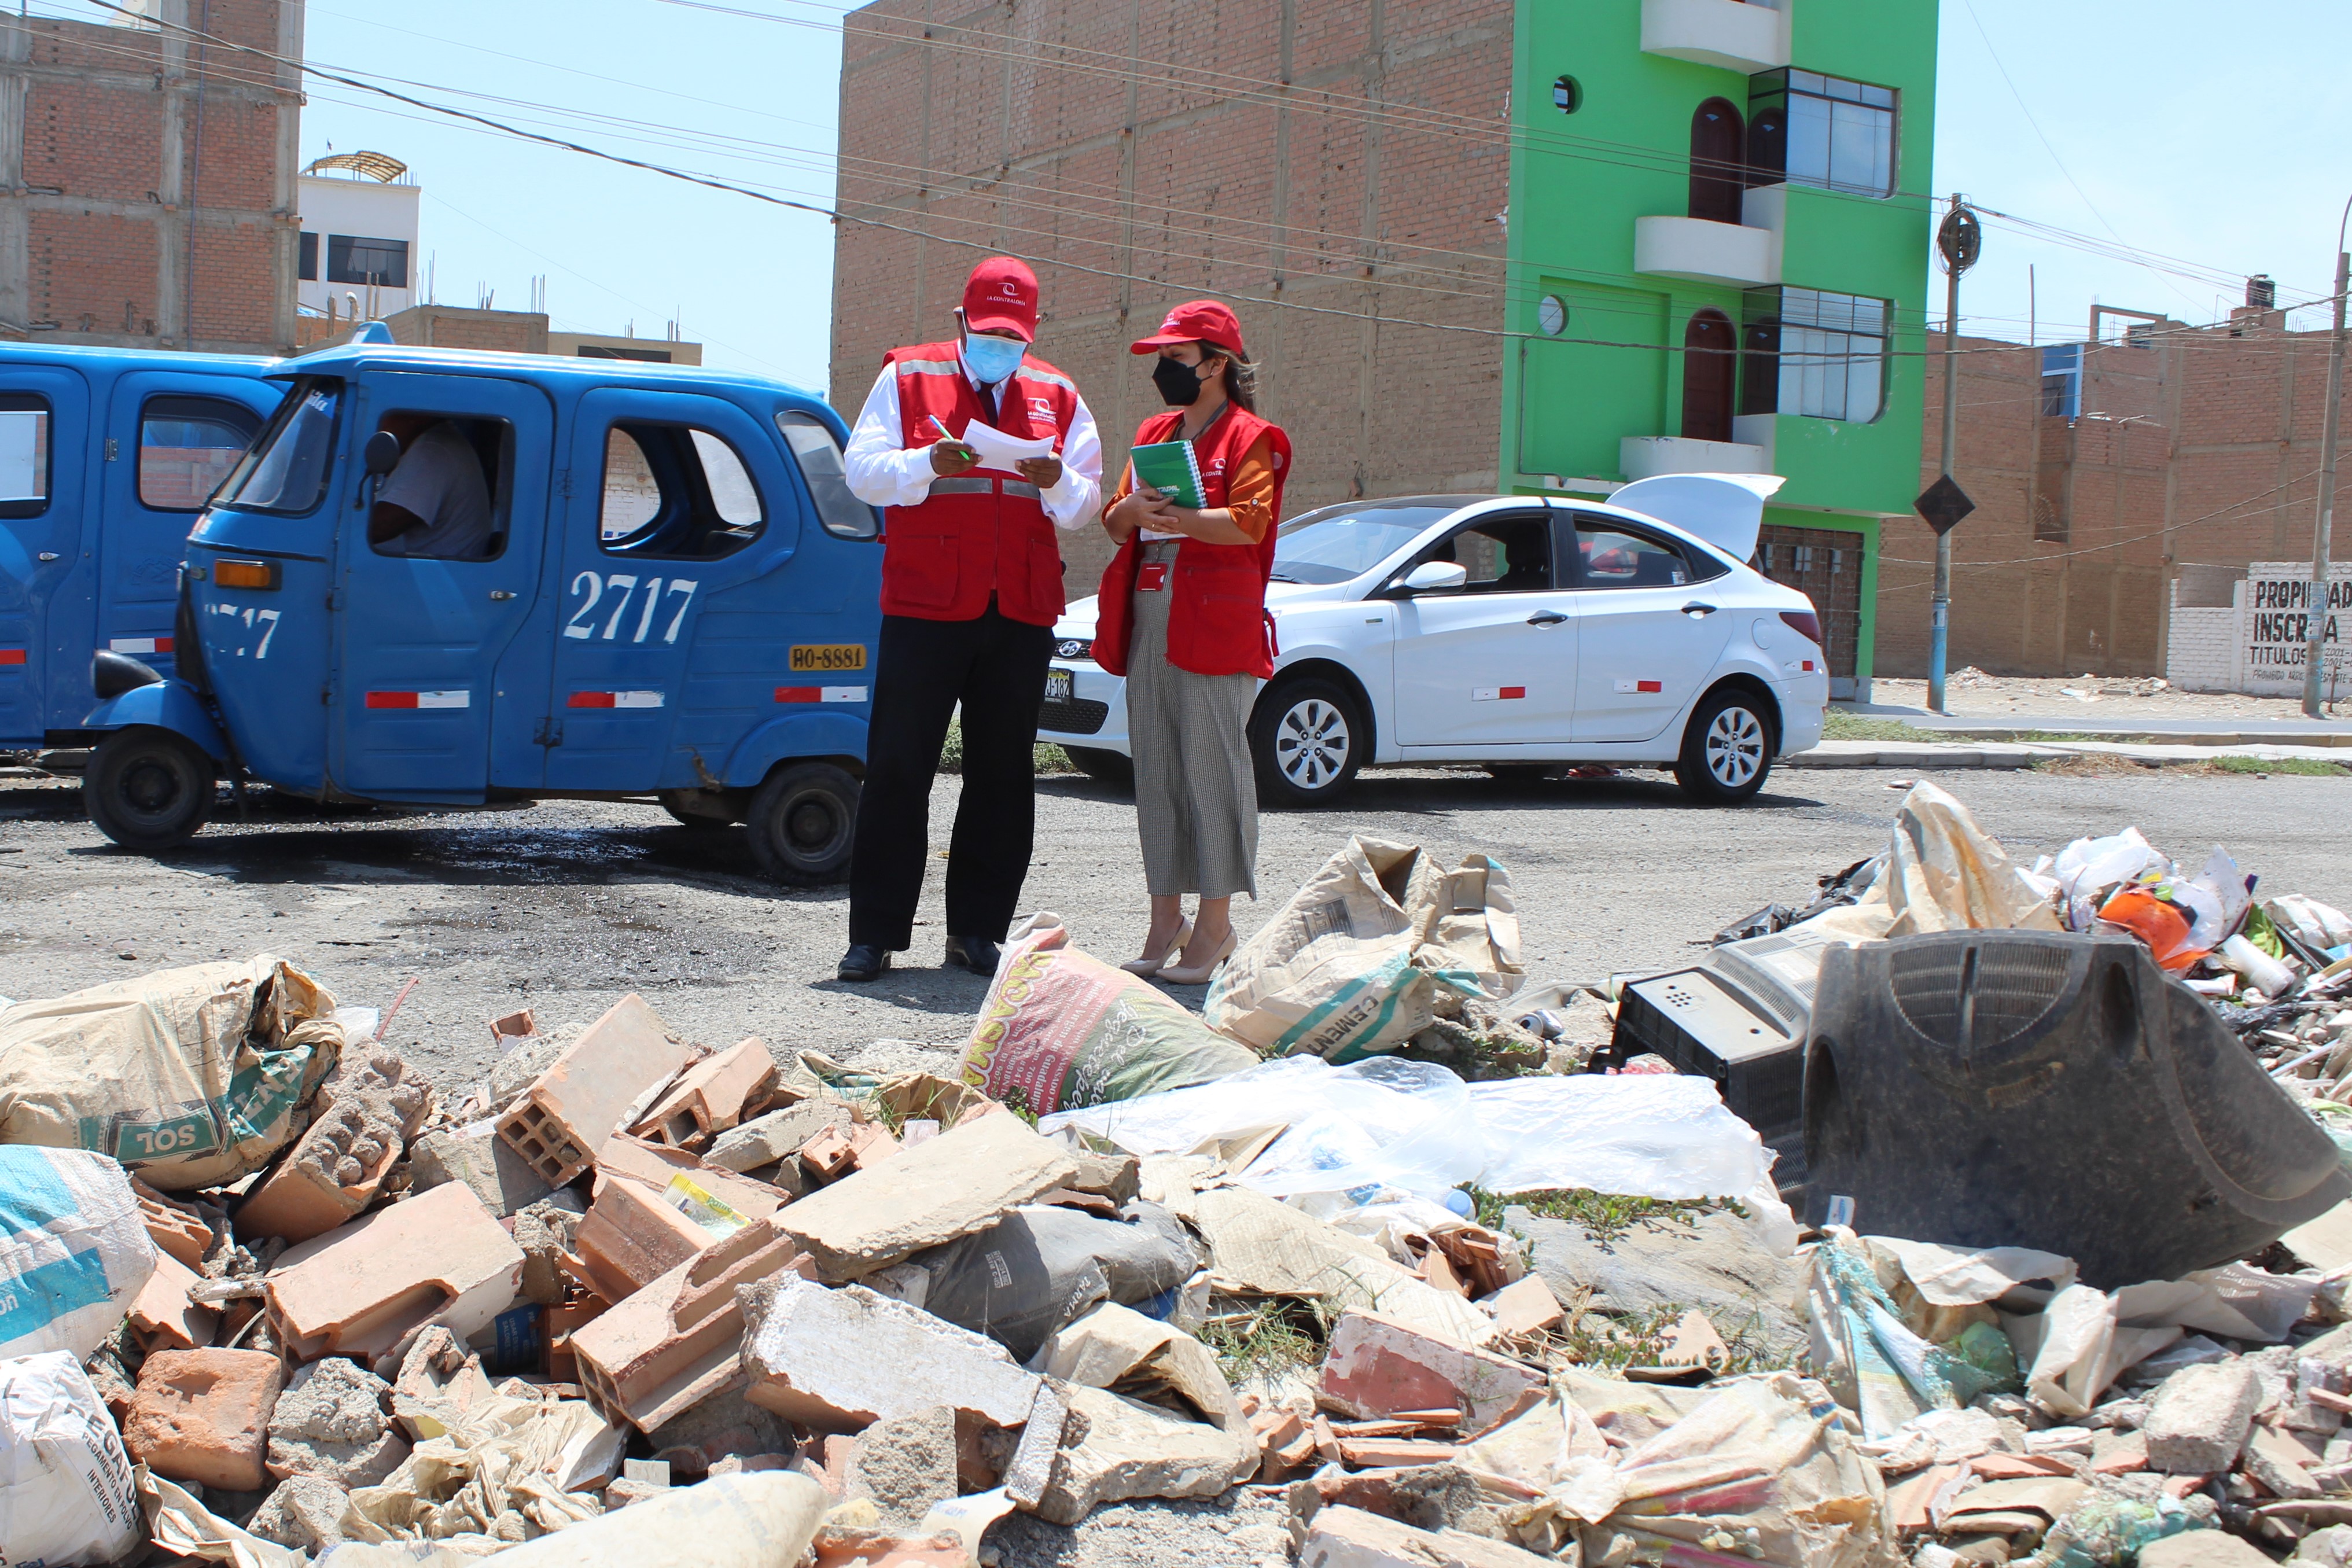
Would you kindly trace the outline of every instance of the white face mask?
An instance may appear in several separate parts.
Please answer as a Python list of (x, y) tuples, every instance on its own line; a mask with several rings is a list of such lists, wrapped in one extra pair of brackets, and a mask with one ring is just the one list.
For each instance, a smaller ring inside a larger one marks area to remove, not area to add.
[(962, 354), (966, 366), (978, 380), (989, 384), (999, 384), (1018, 371), (1025, 355), (1026, 345), (1017, 340), (968, 332), (962, 339)]

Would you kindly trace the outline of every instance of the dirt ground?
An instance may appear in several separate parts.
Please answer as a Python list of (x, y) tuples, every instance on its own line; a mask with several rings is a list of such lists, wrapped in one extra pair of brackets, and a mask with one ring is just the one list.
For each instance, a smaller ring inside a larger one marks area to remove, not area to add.
[[(386, 1037), (452, 1089), (487, 1070), (489, 1019), (520, 1005), (537, 1009), (543, 1029), (575, 1031), (628, 990), (641, 991), (677, 1029), (712, 1045), (758, 1034), (774, 1047), (843, 1050), (884, 1038), (960, 1046), (984, 988), (980, 978), (938, 968), (940, 859), (935, 858), (914, 952), (876, 985), (842, 985), (832, 975), (846, 937), (843, 889), (780, 890), (747, 878), (736, 831), (682, 827), (651, 806), (563, 803), (492, 813), (322, 815), (301, 801), (259, 800), (252, 822), (218, 821), (179, 854), (160, 861), (114, 849), (84, 819), (74, 783), (0, 778), (0, 996), (48, 996), (156, 968), (269, 951), (293, 958), (349, 1004), (384, 1006), (409, 975), (423, 977)], [(1351, 832), (1424, 846), (1449, 865), (1475, 849), (1503, 860), (1515, 878), (1530, 976), (1582, 981), (1674, 963), (1723, 924), (1769, 900), (1801, 899), (1820, 877), (1884, 847), (1900, 773), (1783, 770), (1748, 808), (1695, 809), (1662, 774), (1511, 785), (1473, 772), (1368, 773), (1339, 809), (1263, 818), (1259, 903), (1236, 906), (1246, 936)], [(2137, 776), (2070, 777), (2033, 772), (1933, 774), (2023, 858), (2132, 824), (2183, 860), (2224, 843), (2273, 891), (2297, 890), (2352, 907), (2352, 781), (2281, 776), (2170, 776), (2137, 770)], [(1090, 780), (1054, 776), (1039, 781), (1039, 845), (1024, 906), (1061, 911), (1083, 945), (1115, 959), (1140, 941), (1146, 908), (1129, 801)], [(936, 854), (945, 844), (958, 783), (940, 780), (929, 834)]]
[[(2153, 678), (2106, 677), (2041, 678), (1996, 677), (1966, 668), (1947, 679), (1947, 703), (1949, 717), (1991, 719), (2077, 715), (2085, 719), (2271, 720), (2299, 721), (2303, 718), (2298, 699), (2260, 697), (2237, 693), (2185, 691)], [(1923, 680), (1878, 679), (1872, 683), (1873, 706), (1926, 709), (1927, 683)], [(2333, 717), (2352, 718), (2352, 703), (2338, 704)]]

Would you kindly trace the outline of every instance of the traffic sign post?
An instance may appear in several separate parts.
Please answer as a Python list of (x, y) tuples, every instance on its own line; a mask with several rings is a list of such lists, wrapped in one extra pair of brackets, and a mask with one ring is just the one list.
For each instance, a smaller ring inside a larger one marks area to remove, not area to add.
[(1937, 247), (1946, 263), (1948, 274), (1941, 478), (1919, 498), (1918, 510), (1937, 533), (1931, 625), (1927, 707), (1937, 714), (1945, 713), (1951, 552), (1949, 531), (1974, 507), (1952, 476), (1957, 437), (1958, 294), (1960, 275), (1979, 258), (1982, 240), (1981, 227), (1961, 195), (1955, 194), (1937, 234)]

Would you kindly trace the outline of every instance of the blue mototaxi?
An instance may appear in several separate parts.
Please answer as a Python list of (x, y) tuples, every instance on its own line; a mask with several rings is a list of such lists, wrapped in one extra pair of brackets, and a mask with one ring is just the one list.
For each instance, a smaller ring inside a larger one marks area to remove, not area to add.
[[(84, 798), (92, 821), (120, 845), (156, 852), (184, 842), (205, 822), (223, 771), (321, 800), (457, 808), (547, 798), (646, 799), (688, 824), (745, 823), (755, 864), (772, 879), (809, 884), (837, 879), (850, 855), (878, 626), (879, 514), (849, 493), (842, 468), (843, 422), (820, 398), (774, 382), (690, 367), (413, 348), (364, 340), (279, 363), (272, 374), (289, 386), (262, 434), (189, 534), (181, 593), (189, 636), (173, 679), (100, 655)], [(479, 461), (492, 510), (488, 542), (457, 559), (402, 552), (404, 537), (370, 543), (376, 493), (403, 460), (404, 435), (448, 423)]]
[(89, 705), (91, 656), (101, 649), (133, 656), (167, 673), (173, 668), (177, 576), (188, 531), (209, 494), (240, 458), (278, 402), (283, 384), (265, 379), (280, 362), (261, 358), (11, 343), (0, 346), (0, 750), (36, 750), (67, 744)]

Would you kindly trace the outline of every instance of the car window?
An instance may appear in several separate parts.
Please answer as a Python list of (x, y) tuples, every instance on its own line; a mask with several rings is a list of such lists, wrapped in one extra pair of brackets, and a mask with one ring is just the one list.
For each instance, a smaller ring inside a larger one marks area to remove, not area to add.
[(34, 393), (0, 393), (0, 518), (36, 517), (47, 510), (49, 497), (49, 452), (51, 416), (48, 402)]
[(827, 531), (842, 538), (867, 540), (878, 537), (882, 525), (878, 510), (856, 498), (847, 486), (841, 448), (830, 429), (811, 414), (787, 410), (776, 415), (777, 426), (793, 453), (814, 501), (821, 522)]
[(399, 529), (372, 543), (376, 554), (460, 561), (492, 560), (503, 554), (511, 498), (514, 435), (505, 420), (425, 409), (387, 410), (376, 426), (398, 438), (403, 452), (393, 469), (374, 481), (371, 538), (383, 527)]
[(1427, 529), (1456, 509), (1456, 505), (1361, 504), (1320, 509), (1294, 519), (1279, 528), (1272, 581), (1314, 584), (1344, 583), (1370, 571), (1417, 539)]
[(758, 537), (764, 528), (764, 504), (741, 453), (718, 433), (694, 426), (632, 421), (614, 424), (607, 431), (599, 516), (600, 546), (607, 552), (663, 558), (708, 559), (732, 553)]
[(1463, 593), (1543, 592), (1551, 589), (1551, 523), (1548, 513), (1515, 513), (1484, 518), (1452, 533), (1420, 557), (1420, 562), (1452, 562), (1465, 567), (1467, 578)]
[(142, 408), (136, 481), (140, 503), (155, 510), (199, 510), (236, 465), (260, 429), (262, 420), (240, 404), (215, 397), (175, 395), (149, 397)]
[(1672, 587), (1687, 585), (1696, 580), (1689, 562), (1679, 549), (1664, 541), (1603, 519), (1579, 517), (1575, 523), (1575, 559), (1572, 563), (1575, 585), (1580, 588), (1643, 587)]
[(316, 506), (325, 490), (332, 452), (336, 416), (342, 388), (340, 381), (304, 377), (288, 394), (260, 439), (239, 462), (219, 493), (224, 502), (244, 510), (292, 513), (305, 512)]

